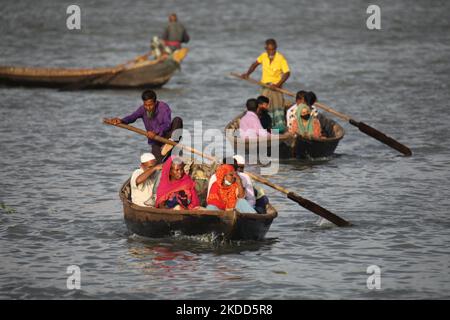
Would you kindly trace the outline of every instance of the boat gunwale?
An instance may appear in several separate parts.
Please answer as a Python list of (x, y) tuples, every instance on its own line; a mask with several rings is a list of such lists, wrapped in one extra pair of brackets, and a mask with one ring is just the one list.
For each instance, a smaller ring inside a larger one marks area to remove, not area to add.
[(206, 216), (215, 216), (221, 218), (229, 217), (232, 215), (237, 219), (242, 218), (246, 219), (263, 220), (275, 219), (278, 215), (277, 210), (269, 203), (269, 208), (272, 208), (271, 212), (266, 212), (265, 214), (253, 213), (242, 213), (237, 210), (188, 210), (184, 209), (180, 210), (176, 210), (164, 208), (149, 207), (145, 207), (139, 206), (133, 203), (125, 196), (124, 191), (129, 183), (130, 179), (127, 179), (120, 189), (119, 195), (121, 199), (123, 204), (125, 204), (134, 210), (138, 211), (143, 214), (165, 214), (169, 215), (190, 216), (195, 216), (199, 217)]
[(176, 56), (171, 56), (166, 59), (161, 59), (141, 61), (123, 69), (124, 64), (111, 67), (87, 68), (74, 68), (44, 67), (26, 67), (16, 66), (0, 65), (0, 76), (5, 77), (11, 76), (22, 77), (52, 77), (56, 78), (61, 77), (78, 77), (99, 76), (105, 74), (105, 75), (120, 71), (126, 72), (131, 71), (131, 72), (148, 67), (164, 64), (170, 61), (180, 65), (188, 51), (188, 48), (182, 48), (184, 56), (180, 57)]
[[(343, 127), (339, 123), (335, 122), (335, 126), (337, 126), (339, 130), (335, 130), (333, 125), (333, 131), (338, 134), (334, 137), (326, 138), (306, 138), (299, 135), (293, 135), (288, 133), (284, 133), (278, 136), (278, 141), (282, 142), (296, 139), (307, 142), (333, 142), (341, 140), (345, 136), (345, 131)], [(271, 136), (265, 137), (251, 138), (247, 138), (243, 139), (233, 134), (233, 135), (226, 134), (227, 138), (241, 144), (258, 144), (262, 141), (266, 141), (267, 144), (272, 142)], [(227, 133), (227, 130), (232, 130), (234, 134), (239, 128), (229, 128), (243, 116), (247, 113), (244, 111), (228, 123), (225, 128), (225, 133)]]

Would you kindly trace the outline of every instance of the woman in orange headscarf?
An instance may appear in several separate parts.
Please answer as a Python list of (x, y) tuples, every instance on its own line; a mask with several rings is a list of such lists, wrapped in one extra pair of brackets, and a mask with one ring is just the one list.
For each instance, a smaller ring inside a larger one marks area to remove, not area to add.
[(245, 190), (242, 184), (241, 178), (239, 176), (232, 165), (224, 164), (217, 167), (216, 174), (217, 180), (212, 185), (207, 200), (207, 209), (214, 210), (229, 210), (236, 209), (241, 212), (250, 213), (256, 213), (255, 209), (245, 200)]

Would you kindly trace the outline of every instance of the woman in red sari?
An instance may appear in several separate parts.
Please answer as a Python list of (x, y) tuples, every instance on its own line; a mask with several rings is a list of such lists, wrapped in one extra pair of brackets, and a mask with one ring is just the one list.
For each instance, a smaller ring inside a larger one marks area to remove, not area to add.
[(226, 164), (222, 164), (216, 170), (217, 181), (212, 184), (207, 200), (207, 209), (212, 210), (229, 210), (236, 209), (240, 212), (245, 213), (256, 213), (255, 209), (245, 199), (245, 190), (242, 184), (241, 178), (239, 176), (232, 165)]
[(159, 184), (158, 186), (155, 207), (160, 208), (189, 209), (195, 209), (199, 207), (200, 203), (199, 199), (195, 190), (195, 183), (191, 178), (191, 177), (184, 172), (184, 163), (181, 158), (171, 156), (163, 165)]

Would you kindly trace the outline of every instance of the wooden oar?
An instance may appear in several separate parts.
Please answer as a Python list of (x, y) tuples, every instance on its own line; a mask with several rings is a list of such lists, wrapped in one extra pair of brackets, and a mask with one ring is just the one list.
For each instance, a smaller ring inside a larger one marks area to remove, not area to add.
[[(272, 182), (258, 175), (247, 171), (246, 173), (253, 179), (277, 190), (287, 195), (288, 198), (296, 202), (306, 209), (318, 215), (340, 227), (348, 226), (352, 225), (349, 222), (341, 218), (328, 210), (313, 202)], [(213, 157), (195, 149), (155, 135), (153, 139), (159, 142), (180, 147), (194, 154), (200, 155), (204, 158), (217, 162), (217, 159)], [(108, 119), (104, 119), (103, 123), (119, 127), (147, 136), (147, 131), (124, 124), (114, 124)]]
[[(406, 146), (397, 141), (378, 130), (370, 126), (363, 122), (356, 121), (349, 116), (339, 112), (321, 103), (316, 102), (314, 105), (348, 122), (352, 125), (356, 127), (362, 132), (370, 136), (394, 149), (402, 153), (406, 156), (412, 156), (412, 151)], [(242, 79), (254, 84), (280, 92), (289, 96), (295, 97), (294, 93), (284, 89), (271, 86), (250, 78), (244, 78), (240, 75), (236, 73), (231, 73), (232, 76)]]
[(136, 62), (137, 59), (147, 57), (153, 52), (149, 52), (145, 54), (137, 57), (122, 64), (118, 65), (111, 70), (107, 72), (92, 76), (70, 84), (66, 86), (61, 89), (63, 91), (80, 90), (85, 88), (92, 84), (97, 80), (101, 78), (106, 76), (110, 76), (105, 82), (109, 81), (114, 77), (130, 68), (130, 63), (132, 67)]

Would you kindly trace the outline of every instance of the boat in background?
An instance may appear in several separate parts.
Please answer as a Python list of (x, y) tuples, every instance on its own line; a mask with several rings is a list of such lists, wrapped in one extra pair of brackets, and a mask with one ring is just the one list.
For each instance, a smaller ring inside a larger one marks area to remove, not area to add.
[(340, 141), (345, 135), (344, 129), (336, 122), (321, 114), (319, 120), (324, 128), (329, 128), (329, 132), (325, 132), (328, 138), (313, 139), (305, 138), (298, 135), (295, 136), (288, 133), (280, 134), (277, 139), (273, 140), (270, 136), (266, 137), (260, 137), (252, 139), (247, 138), (242, 140), (239, 135), (239, 129), (240, 119), (244, 116), (245, 112), (239, 115), (235, 118), (225, 127), (226, 138), (231, 142), (236, 154), (245, 149), (245, 155), (251, 154), (260, 155), (260, 148), (262, 148), (261, 153), (271, 157), (273, 148), (278, 148), (278, 154), (280, 159), (288, 159), (292, 158), (301, 159), (321, 159), (331, 157), (334, 153)]
[(188, 52), (188, 48), (181, 48), (166, 58), (162, 59), (141, 61), (128, 66), (123, 65), (109, 68), (75, 69), (63, 68), (49, 68), (6, 66), (0, 66), (0, 84), (9, 85), (24, 86), (51, 87), (62, 88), (80, 83), (83, 84), (82, 88), (141, 88), (160, 87), (167, 83), (179, 67), (181, 62), (186, 56)]

